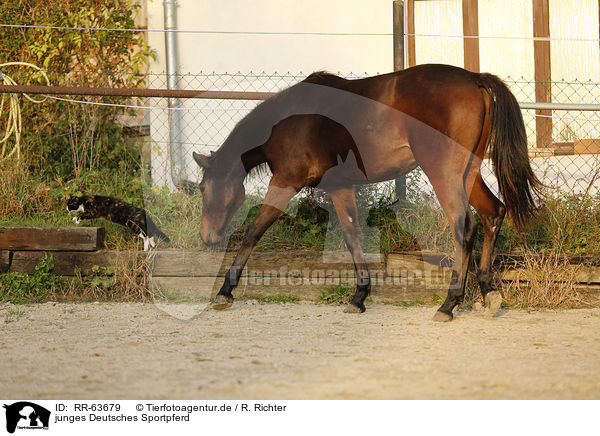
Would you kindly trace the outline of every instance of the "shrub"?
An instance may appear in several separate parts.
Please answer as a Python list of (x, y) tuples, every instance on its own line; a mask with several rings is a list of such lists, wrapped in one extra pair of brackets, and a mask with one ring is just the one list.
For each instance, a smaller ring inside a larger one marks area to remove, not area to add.
[[(0, 46), (0, 63), (15, 61), (29, 62), (47, 70), (52, 85), (136, 87), (144, 85), (142, 71), (149, 57), (154, 55), (140, 33), (130, 32), (88, 31), (58, 29), (8, 28), (3, 30), (4, 37)], [(50, 176), (66, 176), (79, 175), (85, 169), (116, 168), (117, 162), (139, 163), (139, 154), (122, 139), (120, 123), (116, 119), (122, 112), (113, 108), (70, 103), (56, 100), (48, 100), (42, 104), (24, 103), (22, 108), (23, 124), (22, 150), (27, 166)], [(4, 0), (0, 9), (0, 22), (28, 25), (43, 25), (69, 27), (135, 28), (135, 12), (141, 7), (135, 0), (116, 0), (109, 2), (97, 0)], [(39, 73), (23, 67), (11, 67), (7, 73), (20, 84), (37, 84), (42, 77)], [(120, 98), (99, 97), (90, 100), (102, 102), (123, 102)]]

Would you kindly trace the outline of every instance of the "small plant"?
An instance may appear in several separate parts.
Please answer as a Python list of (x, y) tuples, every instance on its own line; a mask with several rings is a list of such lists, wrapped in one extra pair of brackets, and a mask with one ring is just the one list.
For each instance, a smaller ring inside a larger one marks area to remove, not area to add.
[(340, 283), (340, 284), (328, 286), (318, 298), (318, 301), (322, 303), (335, 305), (339, 305), (348, 303), (353, 293), (354, 289), (347, 284)]
[(429, 304), (424, 300), (419, 298), (411, 300), (387, 303), (393, 306), (404, 307), (412, 307), (425, 306)]
[(93, 275), (90, 279), (90, 285), (99, 288), (107, 290), (110, 288), (114, 281), (113, 278), (114, 274), (113, 270), (109, 267), (101, 267), (97, 265), (93, 265), (91, 270)]
[(25, 314), (25, 312), (18, 309), (15, 309), (9, 308), (6, 314), (5, 319), (5, 323), (9, 323), (17, 321)]
[(25, 273), (11, 272), (4, 274), (0, 279), (0, 301), (16, 304), (26, 304), (46, 301), (53, 297), (56, 289), (60, 282), (60, 278), (52, 272), (54, 265), (53, 255), (45, 252), (44, 256), (36, 266), (34, 274), (31, 276)]
[(147, 301), (152, 299), (152, 292), (150, 288), (149, 277), (150, 263), (153, 257), (148, 258), (134, 251), (124, 251), (114, 267), (94, 265), (90, 270), (88, 275), (83, 275), (81, 270), (75, 269), (73, 278), (64, 281), (64, 285), (57, 290), (58, 297), (62, 300), (91, 301)]
[(268, 304), (281, 304), (292, 303), (297, 304), (300, 300), (299, 296), (288, 294), (277, 294), (269, 296), (261, 297), (255, 297), (255, 299), (261, 303)]

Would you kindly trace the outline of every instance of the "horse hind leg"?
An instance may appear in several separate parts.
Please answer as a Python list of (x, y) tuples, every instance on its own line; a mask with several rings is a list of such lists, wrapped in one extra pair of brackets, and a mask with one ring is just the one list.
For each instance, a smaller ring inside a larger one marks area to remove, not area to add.
[(453, 309), (463, 301), (464, 297), (465, 284), (472, 250), (477, 230), (477, 223), (470, 209), (462, 175), (466, 171), (462, 168), (444, 167), (437, 164), (435, 160), (423, 160), (421, 165), (428, 177), (435, 191), (440, 204), (446, 215), (454, 238), (455, 252), (455, 260), (447, 295), (445, 300), (434, 316), (434, 321), (451, 321), (453, 317)]
[(330, 191), (331, 198), (340, 222), (346, 244), (352, 256), (355, 267), (357, 286), (354, 296), (345, 310), (346, 313), (361, 313), (366, 310), (364, 302), (370, 293), (371, 289), (371, 283), (369, 273), (361, 244), (362, 237), (360, 227), (358, 224), (358, 214), (355, 196), (352, 188), (344, 188)]
[(498, 311), (502, 302), (502, 294), (493, 287), (493, 275), (491, 269), (496, 241), (505, 215), (505, 208), (498, 198), (494, 196), (484, 182), (480, 174), (478, 174), (473, 185), (469, 201), (473, 206), (481, 219), (484, 231), (484, 241), (477, 276), (482, 296), (489, 313), (493, 315)]
[(446, 209), (455, 240), (455, 262), (453, 268), (449, 287), (446, 299), (433, 317), (433, 321), (451, 321), (453, 318), (453, 309), (464, 301), (465, 286), (469, 265), (471, 255), (478, 226), (471, 211), (466, 207), (462, 214), (450, 215)]

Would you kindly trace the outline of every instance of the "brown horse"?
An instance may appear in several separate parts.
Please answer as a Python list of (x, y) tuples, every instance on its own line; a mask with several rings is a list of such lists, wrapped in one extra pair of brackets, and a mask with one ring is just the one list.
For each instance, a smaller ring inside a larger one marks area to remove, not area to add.
[[(484, 242), (478, 270), (478, 279), (484, 300), (492, 314), (499, 309), (502, 299), (500, 293), (493, 288), (490, 272), (494, 246), (507, 208), (517, 227), (535, 212), (534, 196), (540, 185), (529, 164), (525, 128), (517, 101), (503, 82), (493, 75), (474, 73), (448, 65), (421, 65), (398, 72), (356, 80), (348, 80), (326, 73), (316, 73), (260, 104), (236, 125), (220, 149), (209, 157), (193, 153), (194, 160), (205, 170), (200, 188), (203, 193), (201, 236), (206, 244), (218, 243), (224, 236), (225, 228), (245, 198), (243, 180), (253, 168), (266, 164), (273, 173), (262, 207), (248, 231), (213, 305), (216, 310), (232, 306), (234, 289), (253, 248), (264, 233), (278, 218), (291, 198), (302, 188), (319, 186), (329, 192), (355, 265), (357, 281), (356, 292), (345, 311), (355, 313), (365, 311), (364, 301), (371, 291), (370, 279), (361, 245), (361, 237), (353, 185), (378, 182), (400, 177), (420, 166), (429, 179), (448, 218), (455, 241), (456, 256), (447, 297), (433, 320), (450, 321), (453, 309), (463, 301), (466, 276), (477, 227), (469, 205), (474, 207), (481, 219), (484, 231)], [(481, 179), (480, 166), (488, 147), (505, 205), (493, 195)]]

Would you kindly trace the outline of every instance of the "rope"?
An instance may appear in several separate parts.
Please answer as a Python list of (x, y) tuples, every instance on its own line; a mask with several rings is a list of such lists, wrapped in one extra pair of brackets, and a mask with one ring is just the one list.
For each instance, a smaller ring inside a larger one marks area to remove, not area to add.
[[(388, 32), (317, 32), (267, 31), (224, 30), (176, 29), (127, 28), (80, 27), (41, 25), (9, 24), (0, 24), (0, 28), (41, 29), (58, 30), (94, 31), (127, 32), (166, 33), (197, 34), (248, 35), (265, 35), (278, 36), (282, 35), (291, 36), (383, 36), (390, 37), (395, 34)], [(409, 37), (457, 38), (474, 39), (530, 40), (534, 41), (565, 42), (588, 42), (597, 43), (599, 38), (583, 38), (561, 37), (556, 38), (544, 37), (536, 37), (505, 35), (466, 35), (448, 34), (406, 33), (402, 36)]]
[[(0, 139), (1, 148), (0, 151), (0, 161), (15, 155), (19, 161), (21, 152), (20, 146), (21, 140), (22, 122), (21, 109), (19, 102), (18, 94), (3, 94), (0, 103), (0, 120), (5, 109), (8, 111), (6, 126), (4, 134)], [(32, 68), (40, 72), (49, 86), (50, 84), (48, 77), (42, 69), (33, 64), (22, 62), (9, 62), (0, 64), (0, 78), (5, 85), (18, 85), (12, 78), (2, 71), (2, 68), (12, 66), (23, 66)], [(46, 99), (46, 97), (40, 100), (35, 99), (26, 94), (22, 94), (26, 99), (34, 103), (43, 103)], [(9, 147), (9, 139), (14, 135), (14, 146)]]

